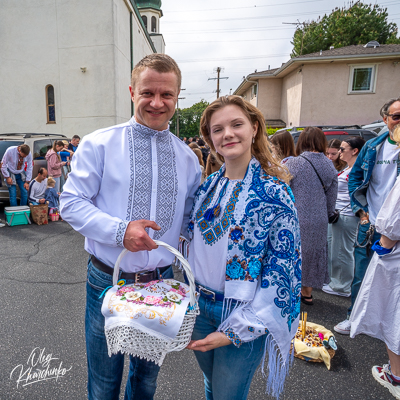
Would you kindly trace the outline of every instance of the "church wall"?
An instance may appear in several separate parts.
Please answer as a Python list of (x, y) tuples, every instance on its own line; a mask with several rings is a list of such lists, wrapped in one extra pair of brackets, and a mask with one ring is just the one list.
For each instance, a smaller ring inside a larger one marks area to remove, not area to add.
[[(3, 92), (8, 95), (0, 97), (0, 132), (40, 132), (63, 133), (69, 137), (75, 134), (82, 136), (97, 129), (126, 121), (131, 117), (131, 105), (129, 91), (131, 63), (130, 34), (130, 4), (122, 0), (34, 0), (18, 2), (11, 0), (3, 0), (0, 16), (1, 35), (0, 40), (0, 76)], [(133, 14), (133, 59), (134, 65), (142, 58), (153, 51), (134, 12)], [(52, 83), (55, 91), (56, 124), (47, 124), (45, 86)], [(84, 73), (80, 68), (87, 68)]]

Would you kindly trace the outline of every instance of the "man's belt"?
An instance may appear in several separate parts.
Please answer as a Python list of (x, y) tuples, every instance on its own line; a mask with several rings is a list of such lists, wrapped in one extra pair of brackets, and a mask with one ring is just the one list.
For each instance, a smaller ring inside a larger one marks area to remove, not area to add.
[[(152, 271), (146, 271), (135, 273), (121, 272), (120, 279), (132, 280), (136, 283), (147, 283), (153, 280), (158, 279), (157, 269)], [(113, 269), (98, 259), (93, 255), (91, 255), (91, 260), (93, 265), (99, 270), (103, 272), (112, 276), (113, 274)], [(170, 266), (165, 266), (167, 267), (157, 268), (161, 276)]]

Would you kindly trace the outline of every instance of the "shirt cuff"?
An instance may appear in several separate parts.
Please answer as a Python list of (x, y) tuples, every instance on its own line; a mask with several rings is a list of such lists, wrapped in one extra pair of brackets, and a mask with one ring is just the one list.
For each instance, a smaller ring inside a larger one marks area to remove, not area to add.
[(223, 332), (232, 343), (238, 348), (241, 346), (242, 342), (240, 338), (237, 334), (235, 334), (232, 328), (228, 328), (225, 332)]
[(121, 247), (125, 247), (123, 245), (123, 242), (126, 230), (130, 221), (124, 221), (122, 220), (119, 224), (117, 229), (116, 236), (116, 242), (117, 246)]

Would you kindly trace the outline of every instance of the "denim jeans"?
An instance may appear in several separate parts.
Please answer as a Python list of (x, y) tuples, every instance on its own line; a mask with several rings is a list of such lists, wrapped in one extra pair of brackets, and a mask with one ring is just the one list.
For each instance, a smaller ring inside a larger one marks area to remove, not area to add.
[[(348, 310), (348, 317), (349, 317), (353, 308), (355, 302), (362, 282), (366, 272), (371, 259), (374, 253), (372, 250), (369, 250), (369, 255), (367, 255), (367, 249), (355, 245), (354, 256), (355, 262), (355, 266), (354, 277), (351, 288), (351, 305)], [(369, 222), (368, 224), (363, 225), (359, 224), (359, 229), (357, 239), (358, 243), (360, 244), (365, 240), (366, 234), (370, 226)], [(372, 240), (372, 244), (376, 241), (380, 239), (381, 235), (375, 230)]]
[(53, 178), (55, 181), (55, 188), (58, 194), (60, 191), (60, 185), (61, 177), (53, 177)]
[[(27, 205), (28, 193), (28, 192), (24, 187), (24, 182), (21, 177), (21, 174), (15, 174), (15, 177), (16, 183), (19, 187), (20, 191), (20, 206), (24, 206)], [(8, 186), (10, 202), (10, 206), (17, 206), (17, 192), (16, 185), (6, 185)]]
[[(109, 357), (104, 329), (105, 320), (101, 312), (101, 308), (104, 298), (98, 298), (105, 288), (112, 285), (112, 276), (97, 269), (89, 259), (88, 265), (85, 325), (85, 329), (88, 371), (88, 399), (93, 400), (118, 400), (123, 373), (124, 355), (120, 353)], [(130, 365), (124, 400), (152, 400), (156, 389), (156, 382), (160, 367), (154, 363), (137, 357), (130, 356)], [(173, 278), (172, 267), (162, 274), (164, 278)], [(135, 282), (132, 280), (127, 280), (127, 285)]]
[[(205, 392), (206, 400), (243, 400), (247, 398), (251, 382), (254, 374), (261, 361), (264, 352), (266, 335), (264, 335), (251, 342), (244, 343), (238, 348), (232, 344), (214, 349), (206, 352), (194, 351), (197, 360), (204, 376)], [(193, 340), (203, 339), (209, 334), (216, 331), (221, 322), (222, 307), (223, 303), (220, 301), (212, 301), (200, 296), (199, 301), (200, 314), (197, 318), (192, 336)]]

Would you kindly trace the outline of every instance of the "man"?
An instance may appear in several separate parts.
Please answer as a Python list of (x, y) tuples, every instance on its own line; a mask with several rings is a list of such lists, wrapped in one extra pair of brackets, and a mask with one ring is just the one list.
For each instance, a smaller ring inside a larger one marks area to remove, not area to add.
[[(28, 197), (27, 192), (32, 176), (33, 162), (29, 146), (25, 144), (18, 146), (10, 146), (6, 151), (3, 157), (1, 170), (9, 190), (10, 206), (17, 206), (17, 196), (16, 185), (19, 186), (21, 198), (20, 199), (20, 206), (26, 206)], [(27, 164), (26, 173), (24, 172), (25, 163)]]
[[(180, 232), (186, 231), (195, 191), (199, 184), (201, 174), (196, 156), (183, 142), (169, 132), (168, 123), (174, 113), (181, 83), (181, 72), (173, 59), (164, 54), (152, 54), (140, 61), (133, 70), (130, 91), (135, 107), (135, 116), (126, 123), (100, 130), (85, 136), (72, 160), (72, 169), (61, 196), (61, 216), (85, 237), (85, 249), (91, 254), (88, 266), (86, 320), (86, 341), (88, 368), (88, 399), (118, 399), (123, 370), (124, 355), (120, 354), (109, 357), (104, 332), (104, 318), (101, 313), (102, 298), (98, 298), (106, 288), (112, 285), (113, 266), (124, 247), (131, 251), (121, 260), (119, 279), (125, 279), (127, 284), (157, 279), (162, 274), (163, 278), (173, 277), (171, 266), (174, 257), (156, 246), (153, 239), (161, 240), (177, 248)], [(159, 367), (155, 363), (130, 356), (130, 367), (124, 399), (133, 400), (153, 399)]]
[(47, 186), (47, 176), (48, 172), (46, 168), (43, 167), (39, 169), (37, 177), (30, 182), (28, 194), (28, 199), (29, 203), (34, 204), (32, 205), (44, 204), (45, 200), (44, 196)]
[(68, 150), (73, 151), (71, 152), (76, 152), (78, 146), (80, 141), (80, 137), (78, 135), (74, 135), (71, 140), (68, 146)]
[(370, 246), (381, 238), (374, 228), (375, 221), (383, 203), (394, 185), (397, 177), (400, 173), (400, 152), (396, 143), (393, 139), (393, 132), (396, 125), (400, 124), (400, 98), (390, 100), (384, 104), (380, 111), (382, 117), (388, 128), (388, 132), (368, 141), (361, 151), (349, 175), (349, 180), (348, 184), (352, 209), (355, 215), (359, 216), (360, 220), (354, 255), (355, 261), (355, 272), (351, 290), (351, 305), (348, 310), (347, 319), (336, 325), (333, 329), (338, 333), (349, 335), (351, 326), (349, 318), (366, 271), (373, 254)]

